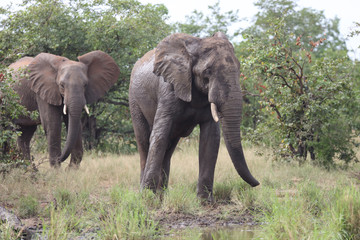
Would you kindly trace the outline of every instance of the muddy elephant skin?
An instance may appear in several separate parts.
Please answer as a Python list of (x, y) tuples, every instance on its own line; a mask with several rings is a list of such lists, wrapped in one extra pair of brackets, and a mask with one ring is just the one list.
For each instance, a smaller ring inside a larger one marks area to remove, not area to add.
[[(39, 110), (40, 120), (46, 134), (48, 145), (49, 157), (51, 166), (57, 167), (71, 154), (70, 166), (78, 167), (82, 159), (83, 152), (81, 132), (81, 114), (83, 109), (87, 109), (85, 104), (89, 104), (93, 103), (103, 96), (118, 79), (120, 73), (119, 68), (114, 60), (107, 54), (101, 51), (93, 51), (78, 57), (79, 62), (70, 60), (64, 57), (54, 55), (47, 53), (41, 53), (34, 58), (30, 57), (25, 57), (10, 65), (9, 69), (18, 83), (15, 89), (20, 97), (21, 103), (30, 111)], [(18, 140), (18, 145), (24, 157), (30, 159), (30, 149), (29, 144), (39, 122), (30, 119), (26, 117), (21, 117), (14, 122), (19, 126), (22, 133)], [(61, 126), (63, 120), (67, 128), (67, 136), (64, 148), (61, 152)]]
[(132, 72), (129, 93), (129, 100), (132, 119), (140, 156), (141, 176), (141, 187), (155, 190), (167, 188), (170, 168), (170, 159), (180, 138), (188, 136), (196, 125), (200, 125), (199, 160), (199, 174), (197, 191), (198, 197), (212, 200), (214, 172), (217, 159), (220, 140), (220, 121), (226, 146), (236, 169), (240, 176), (249, 184), (254, 187), (260, 184), (250, 173), (245, 160), (241, 143), (240, 128), (242, 105), (242, 97), (239, 83), (240, 67), (232, 45), (223, 33), (217, 33), (208, 38), (199, 38), (184, 34), (179, 33), (168, 36), (160, 42), (156, 48), (143, 56), (135, 65)]

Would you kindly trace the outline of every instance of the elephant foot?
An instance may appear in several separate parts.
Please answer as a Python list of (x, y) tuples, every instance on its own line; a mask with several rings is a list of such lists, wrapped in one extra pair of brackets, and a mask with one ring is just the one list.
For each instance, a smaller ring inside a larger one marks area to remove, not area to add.
[(78, 163), (74, 163), (70, 162), (70, 163), (66, 168), (65, 170), (68, 171), (74, 170), (78, 170), (80, 168), (80, 164)]
[(52, 168), (59, 169), (61, 166), (61, 164), (59, 160), (50, 159), (50, 165)]
[(199, 192), (198, 191), (197, 196), (200, 200), (202, 205), (210, 205), (214, 204), (214, 200), (213, 195), (212, 193), (201, 193)]
[(154, 193), (156, 193), (157, 189), (157, 184), (155, 184), (155, 181), (147, 181), (149, 182), (142, 181), (140, 185), (140, 188), (143, 190), (150, 190)]

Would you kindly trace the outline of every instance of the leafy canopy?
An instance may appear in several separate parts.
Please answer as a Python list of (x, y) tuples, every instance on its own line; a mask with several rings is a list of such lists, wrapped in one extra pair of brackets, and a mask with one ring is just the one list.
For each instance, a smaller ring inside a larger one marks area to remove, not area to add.
[(277, 155), (289, 159), (295, 158), (302, 162), (306, 159), (308, 152), (313, 160), (322, 165), (329, 166), (333, 165), (335, 157), (347, 163), (357, 158), (352, 149), (353, 132), (351, 127), (355, 116), (353, 110), (357, 108), (354, 101), (358, 96), (352, 87), (352, 83), (349, 72), (350, 64), (349, 60), (346, 56), (335, 59), (328, 57), (314, 57), (316, 49), (327, 41), (324, 36), (316, 41), (311, 38), (294, 37), (294, 34), (287, 35), (287, 27), (285, 19), (283, 17), (272, 19), (269, 23), (269, 29), (260, 36), (247, 36), (248, 58), (242, 59), (243, 73), (243, 81), (250, 81), (253, 86), (253, 96), (256, 96), (262, 113), (261, 120), (253, 133), (262, 140), (267, 139)]
[(112, 56), (120, 68), (121, 74), (117, 83), (104, 98), (88, 107), (91, 112), (90, 116), (83, 116), (84, 136), (86, 149), (95, 149), (101, 151), (127, 152), (135, 150), (132, 128), (128, 106), (128, 87), (131, 70), (137, 59), (156, 46), (158, 42), (170, 33), (172, 28), (166, 23), (167, 17), (167, 10), (164, 5), (141, 4), (138, 0), (98, 0), (94, 1), (76, 0), (24, 0), (21, 4), (14, 8), (10, 7), (1, 11), (0, 46), (0, 61), (6, 66), (24, 56), (34, 56), (42, 52), (46, 52), (67, 57), (74, 60), (81, 55), (94, 50), (101, 50)]

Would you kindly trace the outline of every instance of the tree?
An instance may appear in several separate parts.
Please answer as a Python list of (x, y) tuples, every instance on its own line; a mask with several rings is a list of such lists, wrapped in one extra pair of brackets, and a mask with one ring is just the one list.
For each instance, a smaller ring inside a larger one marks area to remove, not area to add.
[[(273, 36), (271, 31), (273, 27), (272, 23), (278, 19), (282, 19), (282, 34), (288, 38), (289, 47), (293, 49), (297, 47), (296, 42), (296, 38), (300, 37), (299, 40), (303, 46), (307, 44), (311, 41), (316, 42), (320, 39), (324, 38), (328, 39), (312, 50), (312, 60), (324, 57), (330, 57), (334, 59), (339, 58), (347, 57), (347, 51), (344, 39), (339, 36), (339, 18), (327, 19), (322, 11), (318, 11), (310, 8), (301, 8), (292, 0), (258, 0), (255, 4), (259, 9), (254, 19), (253, 24), (242, 32), (244, 38), (249, 40), (235, 43), (235, 51), (240, 60), (245, 58), (250, 54), (249, 50), (252, 43), (249, 38), (260, 40), (266, 45), (269, 39)], [(255, 129), (263, 117), (261, 111), (257, 111), (260, 107), (258, 101), (258, 97), (251, 94), (258, 84), (251, 79), (247, 79), (243, 84), (244, 93), (243, 128), (245, 134), (250, 133)], [(306, 67), (305, 71), (309, 70)]]
[(308, 40), (308, 38), (317, 39), (326, 37), (328, 41), (324, 42), (313, 51), (314, 57), (323, 56), (329, 50), (334, 50), (338, 52), (343, 51), (347, 52), (345, 41), (344, 39), (340, 37), (339, 26), (340, 19), (336, 17), (333, 19), (327, 19), (324, 14), (324, 12), (309, 8), (305, 8), (299, 9), (298, 5), (292, 0), (258, 0), (255, 4), (259, 9), (258, 13), (255, 16), (255, 20), (254, 24), (244, 31), (244, 34), (250, 34), (254, 36), (265, 38), (264, 33), (272, 27), (271, 22), (268, 20), (283, 18), (284, 26), (283, 30), (285, 35), (286, 35), (293, 40), (293, 44), (295, 44), (295, 38), (301, 36), (300, 43), (305, 44)]
[[(352, 87), (352, 80), (348, 71), (351, 62), (346, 56), (335, 59), (326, 56), (314, 58), (316, 49), (327, 41), (324, 37), (317, 40), (297, 36), (294, 41), (293, 35), (288, 36), (285, 18), (272, 19), (267, 31), (263, 33), (261, 37), (249, 36), (247, 42), (249, 56), (242, 60), (243, 72), (243, 81), (250, 79), (256, 93), (253, 93), (259, 102), (263, 114), (254, 134), (259, 137), (268, 139), (276, 154), (291, 159), (296, 158), (302, 162), (310, 154), (312, 160), (322, 165), (329, 166), (333, 165), (335, 156), (347, 163), (357, 158), (352, 149), (353, 130), (351, 126), (355, 116), (359, 113), (356, 104), (358, 96)], [(357, 113), (352, 112), (357, 108)]]
[(76, 57), (89, 50), (90, 46), (85, 44), (86, 36), (86, 28), (77, 11), (59, 0), (48, 0), (44, 1), (36, 0), (25, 0), (19, 6), (19, 10), (12, 11), (8, 10), (2, 17), (0, 36), (0, 44), (2, 51), (0, 54), (0, 60), (6, 59), (5, 64), (11, 63), (23, 56), (34, 56), (41, 52), (46, 52), (67, 57), (71, 59), (76, 59)]
[(67, 57), (74, 60), (81, 55), (94, 50), (102, 50), (113, 57), (121, 69), (121, 75), (118, 82), (103, 99), (89, 107), (91, 111), (90, 116), (83, 116), (85, 148), (94, 149), (104, 151), (135, 151), (134, 139), (128, 106), (128, 87), (131, 70), (134, 62), (149, 50), (155, 47), (157, 43), (171, 32), (171, 26), (166, 23), (167, 15), (167, 9), (162, 5), (144, 5), (136, 0), (102, 0), (96, 1), (74, 0), (23, 0), (19, 7), (14, 9), (10, 8), (1, 10), (0, 47), (0, 61), (7, 65), (24, 56), (34, 56), (42, 52), (46, 52)]
[(104, 151), (125, 152), (133, 151), (136, 149), (128, 105), (128, 93), (129, 81), (132, 68), (136, 61), (148, 51), (154, 48), (158, 42), (170, 33), (171, 27), (164, 22), (167, 18), (167, 9), (162, 5), (141, 5), (139, 1), (127, 0), (110, 1), (104, 0), (92, 5), (84, 5), (78, 6), (85, 12), (84, 19), (88, 28), (87, 37), (87, 43), (94, 49), (102, 50), (108, 53), (115, 59), (119, 66), (121, 72), (119, 81), (104, 98), (90, 108), (92, 113), (89, 118), (85, 119), (90, 131), (85, 132), (87, 141), (86, 142), (89, 148), (98, 147)]
[(234, 11), (230, 11), (222, 13), (219, 5), (219, 1), (213, 5), (208, 7), (210, 14), (206, 16), (203, 13), (196, 10), (192, 12), (192, 15), (186, 17), (185, 23), (176, 23), (176, 31), (186, 33), (195, 36), (199, 37), (203, 37), (210, 36), (217, 32), (222, 32), (227, 35), (231, 39), (239, 35), (239, 31), (236, 31), (230, 35), (228, 30), (231, 25), (239, 21), (238, 10)]

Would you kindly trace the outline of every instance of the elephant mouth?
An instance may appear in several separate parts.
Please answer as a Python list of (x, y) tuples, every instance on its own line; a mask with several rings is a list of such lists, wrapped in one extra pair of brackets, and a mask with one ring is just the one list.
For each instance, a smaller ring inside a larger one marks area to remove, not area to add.
[[(63, 114), (66, 115), (67, 113), (67, 109), (66, 111), (67, 108), (65, 104), (64, 105), (63, 110)], [(84, 108), (87, 114), (89, 115), (89, 110), (87, 106), (85, 105), (84, 104)]]

